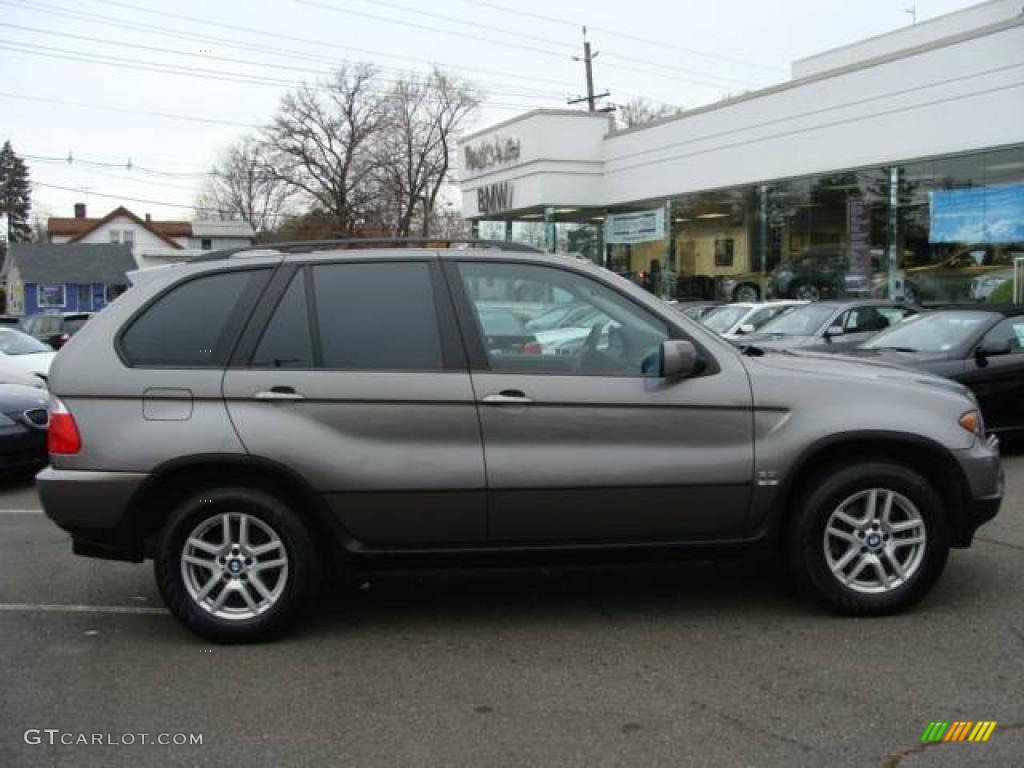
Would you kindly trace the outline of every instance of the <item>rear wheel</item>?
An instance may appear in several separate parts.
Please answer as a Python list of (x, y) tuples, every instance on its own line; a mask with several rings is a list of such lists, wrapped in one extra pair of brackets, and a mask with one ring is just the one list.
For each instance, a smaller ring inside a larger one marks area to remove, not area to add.
[(897, 464), (879, 462), (846, 466), (832, 473), (828, 480), (804, 496), (797, 517), (789, 533), (788, 554), (790, 567), (802, 588), (841, 612), (864, 615), (891, 613), (903, 609), (922, 597), (940, 576), (948, 556), (949, 534), (943, 502), (929, 481), (914, 470)]
[(284, 631), (315, 599), (321, 580), (321, 563), (306, 526), (283, 501), (264, 491), (244, 488), (221, 488), (204, 491), (183, 502), (172, 514), (161, 537), (155, 563), (156, 578), (164, 600), (177, 619), (201, 636), (218, 642), (244, 642), (268, 639)]
[(800, 283), (791, 290), (792, 298), (805, 301), (818, 301), (821, 297), (821, 293), (818, 287), (811, 283)]
[(758, 286), (752, 283), (742, 283), (734, 289), (732, 295), (732, 300), (738, 302), (749, 303), (758, 302), (760, 299), (760, 290)]

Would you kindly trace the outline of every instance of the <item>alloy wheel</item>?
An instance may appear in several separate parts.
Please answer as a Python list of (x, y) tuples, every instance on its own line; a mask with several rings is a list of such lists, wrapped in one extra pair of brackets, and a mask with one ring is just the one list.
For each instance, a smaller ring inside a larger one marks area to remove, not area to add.
[(218, 618), (235, 621), (250, 619), (271, 609), (280, 599), (288, 580), (288, 555), (281, 537), (266, 523), (255, 516), (238, 512), (226, 512), (206, 518), (195, 527), (186, 539), (181, 554), (181, 572), (186, 589), (196, 604)]
[(830, 515), (824, 530), (824, 554), (831, 573), (844, 586), (859, 593), (874, 594), (890, 592), (906, 584), (920, 569), (924, 561), (927, 538), (926, 526), (918, 508), (905, 496), (891, 489), (874, 488), (858, 492), (841, 502)]

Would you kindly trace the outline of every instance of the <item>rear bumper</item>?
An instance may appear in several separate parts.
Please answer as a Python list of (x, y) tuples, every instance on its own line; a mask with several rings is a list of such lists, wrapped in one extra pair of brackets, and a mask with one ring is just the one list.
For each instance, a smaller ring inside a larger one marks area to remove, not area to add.
[(994, 518), (999, 512), (1004, 495), (1005, 479), (1000, 459), (999, 442), (995, 436), (990, 436), (986, 441), (977, 441), (970, 449), (953, 452), (967, 481), (964, 517), (955, 545), (966, 546), (970, 544), (976, 530), (983, 524)]
[(135, 493), (148, 475), (142, 473), (110, 472), (63, 470), (47, 467), (36, 476), (36, 485), (44, 511), (58, 526), (71, 533), (75, 553), (89, 556), (138, 561), (143, 559), (142, 543), (128, 510)]

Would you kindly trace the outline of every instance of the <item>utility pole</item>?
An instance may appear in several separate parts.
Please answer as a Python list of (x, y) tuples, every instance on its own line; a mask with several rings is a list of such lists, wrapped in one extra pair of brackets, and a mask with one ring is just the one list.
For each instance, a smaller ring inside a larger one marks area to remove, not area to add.
[[(571, 105), (581, 103), (585, 101), (588, 105), (588, 111), (592, 112), (597, 111), (596, 106), (596, 100), (607, 97), (611, 94), (607, 92), (599, 94), (595, 94), (594, 90), (592, 61), (599, 55), (599, 51), (592, 51), (590, 42), (587, 39), (587, 33), (585, 25), (583, 28), (584, 50), (584, 54), (582, 58), (575, 56), (571, 57), (575, 61), (583, 61), (585, 65), (586, 81), (586, 96), (568, 100), (567, 103)], [(612, 108), (603, 108), (601, 111), (611, 111)]]

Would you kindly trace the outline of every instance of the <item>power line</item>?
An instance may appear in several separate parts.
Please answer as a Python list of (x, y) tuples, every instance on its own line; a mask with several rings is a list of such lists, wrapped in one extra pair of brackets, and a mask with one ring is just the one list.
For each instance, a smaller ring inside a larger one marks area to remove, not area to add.
[[(776, 73), (787, 72), (785, 68), (763, 64), (759, 62), (716, 54), (685, 47), (673, 42), (669, 42), (628, 34), (619, 29), (610, 29), (592, 25), (587, 25), (593, 30), (616, 36), (620, 38), (655, 46), (670, 50), (677, 53), (683, 52), (729, 63), (752, 67)], [(462, 0), (475, 6), (482, 6), (508, 14), (529, 17), (553, 23), (567, 25), (577, 28), (581, 26), (581, 22), (523, 10), (518, 7), (513, 8), (499, 3), (486, 0)]]
[(201, 211), (208, 211), (224, 215), (236, 215), (237, 211), (226, 209), (217, 209), (204, 206), (188, 205), (144, 198), (138, 198), (121, 195), (115, 195), (97, 192), (90, 190), (86, 192), (79, 188), (70, 187), (32, 180), (30, 183), (35, 186), (64, 191), (90, 195), (102, 198), (156, 205), (186, 210)]
[[(350, 16), (355, 16), (383, 22), (472, 40), (557, 58), (563, 58), (565, 54), (524, 44), (499, 40), (470, 33), (445, 29), (425, 24), (405, 20), (389, 18), (328, 4), (319, 0), (293, 0), (297, 3)], [(689, 75), (695, 74), (725, 82), (732, 82), (736, 84), (751, 84), (751, 81), (741, 80), (700, 72), (681, 67), (628, 56), (618, 55), (619, 60), (648, 64), (652, 64), (660, 69), (674, 70)], [(662, 72), (634, 67), (620, 67), (620, 69), (672, 79), (677, 81), (682, 78)], [(719, 89), (725, 88), (724, 84), (687, 78), (687, 82)]]
[(80, 108), (114, 112), (124, 114), (135, 114), (182, 121), (256, 129), (263, 126), (253, 123), (246, 123), (198, 116), (184, 115), (136, 109), (122, 108), (113, 106), (87, 103), (5, 92), (0, 92), (0, 98), (6, 98)]
[[(348, 50), (363, 54), (413, 62), (432, 66), (438, 62), (411, 56), (358, 47), (327, 40), (285, 34), (280, 31), (269, 31), (202, 18), (152, 9), (114, 0), (93, 0), (99, 3), (164, 18), (169, 18), (210, 27), (225, 29), (272, 39), (276, 42), (286, 40), (336, 50)], [(476, 66), (462, 66), (447, 64), (448, 68), (510, 79), (549, 83), (564, 86), (571, 85), (570, 81), (539, 77), (534, 77)], [(48, 9), (55, 9), (68, 15), (98, 19), (116, 26), (125, 22), (119, 18), (83, 13), (63, 7), (31, 0), (21, 0), (20, 5)], [(147, 25), (136, 22), (127, 22), (140, 28), (144, 28), (163, 34), (184, 35), (188, 38), (212, 40), (229, 44), (229, 39), (211, 37), (205, 33), (192, 33)], [(288, 51), (293, 55), (298, 55), (289, 49), (266, 47), (266, 50)], [(13, 4), (6, 0), (2, 0), (3, 4)]]
[[(48, 30), (3, 22), (0, 22), (0, 26), (23, 31), (84, 41), (153, 52), (239, 64), (309, 73), (325, 77), (330, 77), (334, 73), (328, 70), (260, 62), (251, 60), (226, 57), (211, 54), (183, 51), (122, 41)], [(552, 100), (560, 100), (562, 96), (541, 96), (536, 93), (517, 91), (487, 90), (491, 93), (523, 97), (546, 98)], [(401, 80), (378, 78), (380, 82), (395, 84)]]
[[(34, 44), (26, 44), (0, 39), (0, 49), (29, 55), (104, 65), (108, 66), (192, 77), (195, 78), (245, 84), (291, 88), (308, 87), (314, 90), (328, 90), (323, 86), (269, 77), (232, 73), (224, 73), (218, 70), (214, 70), (138, 60), (129, 58), (98, 54), (89, 54), (79, 51)], [(486, 105), (490, 108), (520, 111), (536, 108), (533, 104), (487, 101)], [(367, 92), (382, 94), (386, 92), (368, 88)]]

